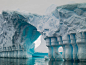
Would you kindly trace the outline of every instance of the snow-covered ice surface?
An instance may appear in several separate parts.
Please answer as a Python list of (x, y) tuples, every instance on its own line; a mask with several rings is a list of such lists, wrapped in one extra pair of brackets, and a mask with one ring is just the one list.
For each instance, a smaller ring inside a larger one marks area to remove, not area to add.
[[(86, 3), (82, 3), (84, 4), (70, 4), (57, 7), (55, 5), (56, 9), (54, 11), (49, 14), (40, 16), (40, 15), (28, 13), (27, 14), (14, 11), (3, 11), (1, 15), (0, 13), (0, 45), (3, 45), (4, 43), (4, 46), (11, 46), (12, 44), (16, 44), (18, 43), (22, 45), (25, 43), (28, 44), (34, 43), (32, 42), (37, 39), (40, 34), (41, 33), (45, 39), (48, 36), (49, 37), (57, 35), (58, 37), (59, 35), (63, 36), (72, 32), (76, 32), (77, 33), (78, 31), (82, 31), (86, 30)], [(51, 9), (52, 11), (52, 7), (51, 5)], [(27, 32), (29, 31), (30, 33)], [(50, 11), (50, 8), (49, 9)]]
[[(47, 15), (39, 16), (41, 15), (30, 14), (24, 15), (26, 14), (20, 14), (26, 17), (27, 21), (27, 22), (36, 27), (39, 32), (44, 36), (45, 39), (46, 36), (50, 37), (55, 35), (59, 36), (58, 35), (64, 36), (66, 34), (73, 33), (71, 32), (76, 32), (77, 34), (78, 31), (82, 31), (86, 30), (86, 3), (82, 3), (84, 4), (70, 4), (57, 7), (56, 8), (53, 12)], [(52, 7), (51, 5), (51, 9), (52, 11)], [(50, 8), (49, 9), (50, 11)]]

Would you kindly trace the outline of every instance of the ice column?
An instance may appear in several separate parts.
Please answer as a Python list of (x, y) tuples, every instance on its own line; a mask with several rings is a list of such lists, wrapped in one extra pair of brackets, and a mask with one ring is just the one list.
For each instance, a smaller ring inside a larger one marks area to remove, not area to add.
[(1, 50), (0, 54), (1, 53), (0, 57), (2, 58), (3, 52)]
[(61, 45), (63, 49), (62, 56), (62, 57), (65, 61), (65, 44), (63, 44), (62, 37), (63, 36), (58, 36), (58, 39), (57, 37), (59, 44), (60, 45)]
[(52, 59), (53, 61), (53, 47), (51, 45), (51, 39), (52, 38), (48, 37), (44, 40), (46, 40), (46, 46), (48, 47), (49, 53), (48, 51), (48, 55), (51, 61)]
[(6, 57), (6, 53), (7, 55), (6, 51), (6, 47), (4, 47), (3, 50), (3, 57)]
[(14, 51), (14, 58), (17, 58), (17, 52), (16, 47), (17, 46), (13, 47)]
[(23, 50), (21, 45), (19, 45), (18, 56), (18, 58), (23, 58)]
[(7, 48), (5, 46), (5, 50), (4, 52), (5, 54), (4, 56), (6, 59), (7, 55)]
[(86, 61), (86, 32), (78, 32), (76, 35), (77, 40), (76, 41), (78, 48), (78, 54), (77, 55), (79, 60), (82, 61)]
[(17, 45), (16, 48), (16, 52), (15, 50), (16, 56), (17, 59), (18, 57), (18, 51), (19, 49)]
[(8, 57), (10, 57), (10, 47), (8, 47)]
[(65, 35), (63, 38), (62, 36), (63, 44), (65, 44), (65, 59), (66, 61), (73, 60), (73, 54), (72, 56), (73, 52), (73, 49), (71, 44), (70, 43), (70, 36), (69, 35)]
[(11, 47), (12, 49), (11, 54), (11, 58), (14, 58), (14, 49), (15, 48)]
[(4, 48), (3, 46), (2, 55), (0, 56), (4, 57)]
[(73, 47), (73, 60), (75, 61), (79, 60), (78, 59), (77, 55), (78, 49), (76, 42), (76, 38), (75, 37), (76, 33), (70, 33), (70, 37), (71, 43)]
[(24, 52), (25, 54), (24, 50), (23, 45), (21, 45), (21, 58), (24, 58)]
[(0, 57), (2, 57), (1, 54), (2, 56), (2, 52), (0, 50)]
[(18, 58), (22, 57), (20, 56), (21, 54), (20, 49), (21, 51), (20, 46), (18, 43)]
[(11, 46), (7, 47), (9, 48), (8, 57), (11, 57), (11, 54), (12, 50)]
[(28, 58), (27, 55), (27, 51), (26, 53), (27, 49), (25, 48), (26, 46), (25, 44), (23, 47), (23, 58)]
[(57, 37), (51, 37), (51, 44), (53, 48), (53, 56), (55, 60), (62, 60), (62, 57), (58, 50), (58, 49), (60, 46), (57, 41)]

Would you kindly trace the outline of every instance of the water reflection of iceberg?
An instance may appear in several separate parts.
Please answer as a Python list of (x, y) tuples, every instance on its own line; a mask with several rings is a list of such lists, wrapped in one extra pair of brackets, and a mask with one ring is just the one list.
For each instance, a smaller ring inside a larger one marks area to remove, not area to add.
[(63, 61), (49, 61), (48, 65), (62, 65)]
[(45, 61), (44, 58), (37, 58), (33, 57), (35, 58), (30, 57), (29, 59), (18, 59), (4, 58), (0, 58), (0, 65), (86, 65), (86, 62), (78, 62), (64, 61), (48, 61), (50, 60)]
[(49, 61), (48, 65), (86, 65), (86, 62), (79, 62), (67, 61)]

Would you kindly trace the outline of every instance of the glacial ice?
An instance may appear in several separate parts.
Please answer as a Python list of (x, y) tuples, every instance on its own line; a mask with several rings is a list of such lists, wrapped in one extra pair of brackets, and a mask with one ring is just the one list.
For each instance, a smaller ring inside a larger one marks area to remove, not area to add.
[[(81, 31), (86, 31), (86, 3), (81, 3), (83, 4), (70, 4), (57, 7), (56, 8), (54, 11), (49, 14), (45, 15), (40, 15), (28, 13), (27, 14), (18, 12), (16, 11), (3, 11), (1, 15), (0, 13), (0, 32), (1, 30), (0, 35), (0, 44), (1, 42), (0, 46), (7, 47), (14, 45), (15, 45), (15, 44), (20, 46), (21, 49), (22, 46), (26, 46), (23, 48), (27, 48), (28, 51), (26, 52), (28, 53), (30, 52), (30, 48), (28, 48), (32, 46), (29, 46), (33, 44), (32, 43), (37, 39), (40, 34), (45, 38), (50, 37), (58, 36), (62, 36), (64, 42), (65, 39), (66, 40), (70, 39), (67, 36), (67, 34), (73, 33), (77, 33)], [(65, 42), (66, 43), (68, 41)]]

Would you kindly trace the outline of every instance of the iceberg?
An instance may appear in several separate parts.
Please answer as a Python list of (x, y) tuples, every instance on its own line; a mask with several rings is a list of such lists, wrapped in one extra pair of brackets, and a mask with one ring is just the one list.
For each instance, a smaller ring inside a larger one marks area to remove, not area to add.
[[(2, 56), (0, 57), (13, 57), (13, 56), (17, 57), (21, 57), (28, 56), (25, 54), (30, 54), (34, 53), (34, 45), (33, 43), (41, 34), (46, 42), (46, 46), (48, 47), (49, 51), (48, 55), (51, 60), (75, 60), (73, 61), (79, 60), (81, 61), (86, 60), (86, 53), (84, 52), (86, 48), (85, 46), (86, 46), (86, 28), (86, 3), (82, 3), (80, 4), (69, 4), (61, 6), (57, 6), (59, 7), (53, 6), (54, 7), (56, 7), (57, 8), (53, 11), (51, 10), (51, 13), (44, 15), (40, 15), (28, 13), (27, 14), (18, 12), (16, 11), (3, 11), (1, 15), (0, 13), (0, 43), (1, 41), (0, 48)], [(63, 51), (62, 55), (58, 52), (58, 48), (61, 46), (63, 47)], [(21, 50), (19, 51), (13, 51), (11, 50), (15, 50)], [(9, 50), (13, 52), (8, 52)], [(23, 52), (24, 52), (24, 54), (20, 54)], [(7, 52), (5, 52), (3, 51), (7, 51)], [(51, 7), (52, 10), (52, 7), (52, 5)], [(49, 9), (50, 11), (50, 7)], [(10, 56), (7, 56), (8, 55)]]

